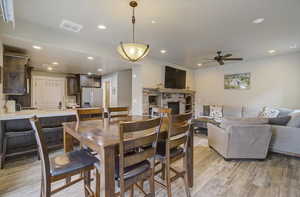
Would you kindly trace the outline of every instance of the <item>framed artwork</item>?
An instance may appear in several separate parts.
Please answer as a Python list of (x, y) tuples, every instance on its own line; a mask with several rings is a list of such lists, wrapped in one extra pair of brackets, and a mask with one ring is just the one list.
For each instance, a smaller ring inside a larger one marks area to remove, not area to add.
[(240, 73), (236, 74), (224, 75), (224, 89), (230, 89), (245, 90), (250, 89), (251, 73)]

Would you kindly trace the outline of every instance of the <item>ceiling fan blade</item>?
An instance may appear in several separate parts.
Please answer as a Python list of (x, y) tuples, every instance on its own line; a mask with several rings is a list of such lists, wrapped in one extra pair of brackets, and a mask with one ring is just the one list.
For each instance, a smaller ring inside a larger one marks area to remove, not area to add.
[(232, 54), (227, 54), (223, 56), (223, 58), (227, 58), (232, 56)]
[(208, 58), (203, 58), (202, 60), (215, 61), (214, 59)]
[(244, 59), (242, 58), (226, 58), (222, 60), (229, 61), (242, 61)]

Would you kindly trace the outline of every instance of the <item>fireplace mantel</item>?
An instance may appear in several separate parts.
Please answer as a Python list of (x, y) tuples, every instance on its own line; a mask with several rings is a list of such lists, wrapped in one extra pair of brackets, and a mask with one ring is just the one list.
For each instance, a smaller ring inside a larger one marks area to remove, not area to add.
[(195, 91), (187, 89), (178, 89), (162, 88), (144, 88), (144, 90), (155, 91), (159, 92), (160, 93), (167, 93), (182, 94), (195, 94)]

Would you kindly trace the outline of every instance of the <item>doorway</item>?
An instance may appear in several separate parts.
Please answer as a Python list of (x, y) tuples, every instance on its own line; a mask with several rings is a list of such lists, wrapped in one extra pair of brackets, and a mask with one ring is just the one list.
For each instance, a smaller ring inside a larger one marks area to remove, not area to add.
[(32, 85), (32, 102), (33, 106), (38, 108), (39, 109), (58, 109), (59, 104), (60, 102), (63, 106), (64, 105), (65, 97), (65, 78), (40, 76), (33, 76)]
[(111, 103), (111, 81), (109, 80), (105, 81), (104, 82), (104, 87), (103, 91), (104, 91), (103, 95), (104, 99), (103, 100), (103, 106), (106, 108), (110, 107)]

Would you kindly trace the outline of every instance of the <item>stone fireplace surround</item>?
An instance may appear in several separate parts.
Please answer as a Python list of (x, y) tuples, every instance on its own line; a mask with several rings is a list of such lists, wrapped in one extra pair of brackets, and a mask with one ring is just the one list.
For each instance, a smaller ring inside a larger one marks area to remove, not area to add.
[(178, 102), (179, 104), (179, 112), (180, 114), (192, 111), (193, 113), (194, 111), (194, 100), (195, 92), (190, 90), (180, 89), (168, 89), (148, 88), (144, 88), (143, 91), (143, 114), (146, 115), (152, 114), (152, 108), (169, 108), (169, 104)]

